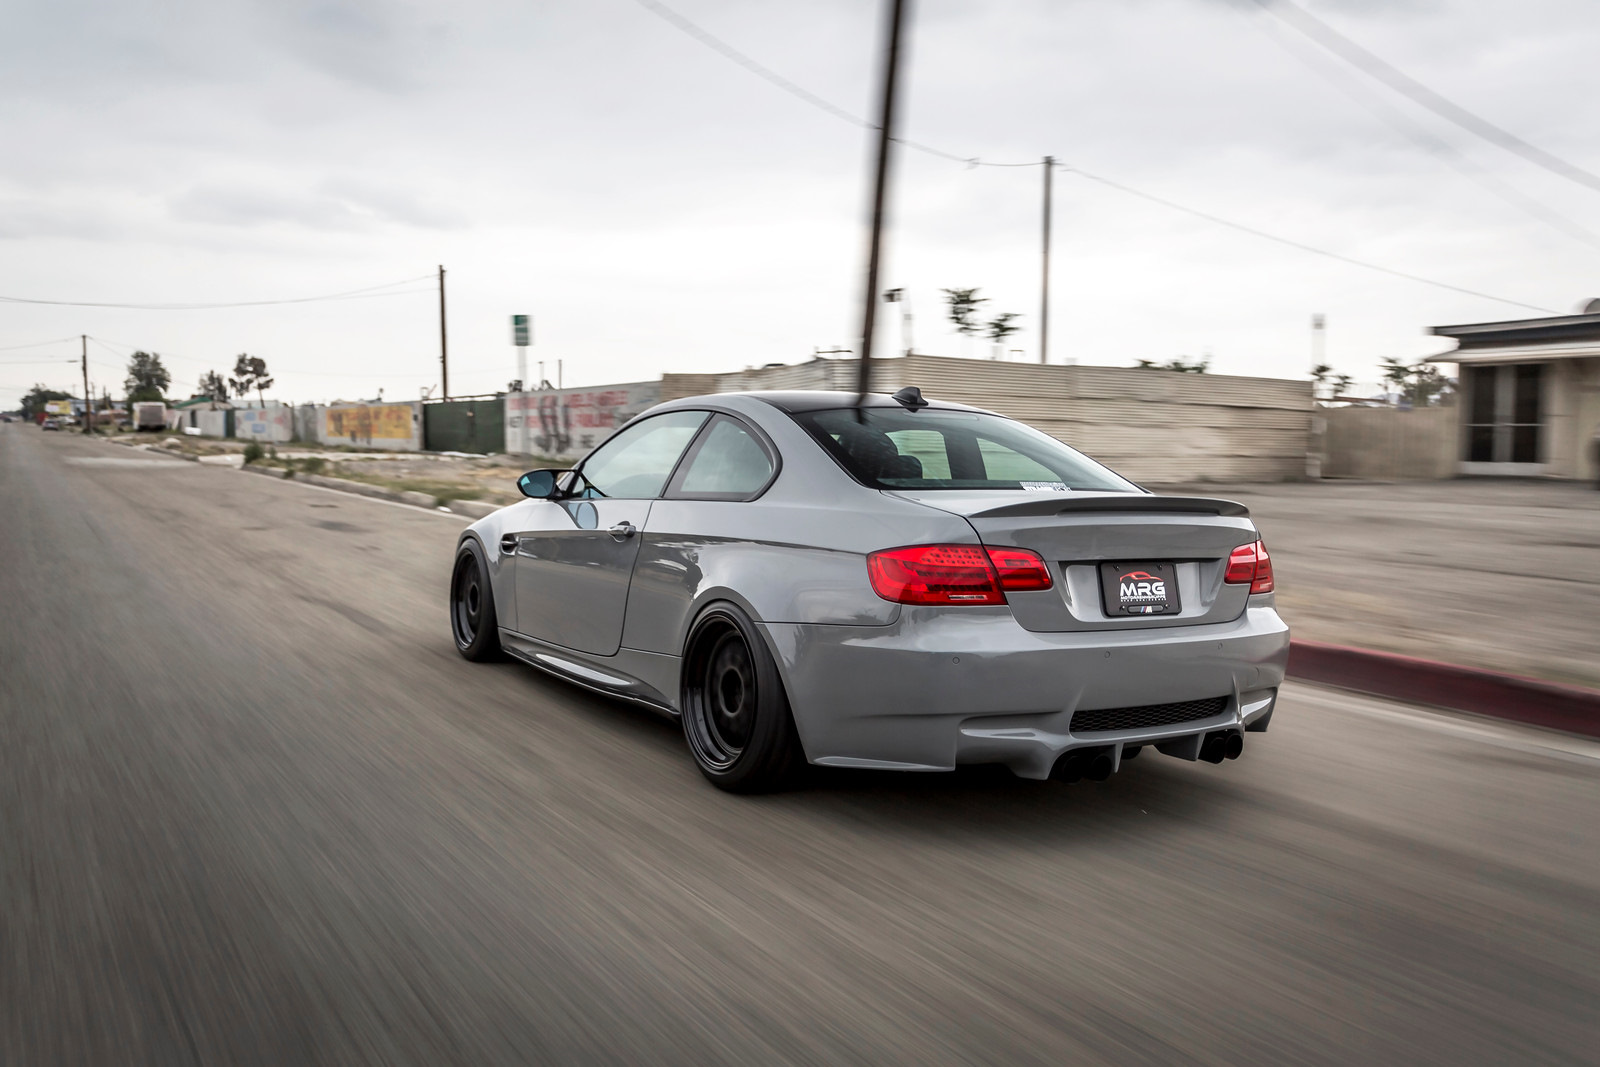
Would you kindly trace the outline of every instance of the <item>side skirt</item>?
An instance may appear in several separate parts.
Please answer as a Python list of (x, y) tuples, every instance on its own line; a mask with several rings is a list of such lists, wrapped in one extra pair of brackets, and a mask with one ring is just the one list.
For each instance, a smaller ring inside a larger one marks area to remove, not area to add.
[[(678, 718), (678, 710), (659, 687), (678, 676), (678, 657), (625, 649), (597, 664), (595, 659), (562, 647), (547, 644), (508, 629), (500, 628), (502, 648), (514, 658), (562, 680), (594, 692), (635, 703), (674, 720)], [(625, 666), (637, 673), (629, 673), (620, 668)]]

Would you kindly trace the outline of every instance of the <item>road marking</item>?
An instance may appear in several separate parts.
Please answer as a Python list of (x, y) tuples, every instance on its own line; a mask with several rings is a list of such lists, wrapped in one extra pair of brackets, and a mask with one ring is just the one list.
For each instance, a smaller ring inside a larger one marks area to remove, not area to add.
[(1286, 696), (1319, 704), (1339, 712), (1350, 712), (1424, 730), (1513, 750), (1569, 761), (1588, 763), (1600, 762), (1600, 742), (1588, 739), (1516, 724), (1500, 723), (1450, 712), (1403, 705), (1393, 705), (1339, 689), (1315, 687), (1307, 683), (1290, 683), (1285, 686)]

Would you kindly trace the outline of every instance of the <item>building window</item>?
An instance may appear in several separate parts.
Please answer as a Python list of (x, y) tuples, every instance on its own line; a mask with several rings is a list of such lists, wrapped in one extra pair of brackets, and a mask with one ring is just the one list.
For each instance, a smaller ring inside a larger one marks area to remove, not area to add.
[(1466, 367), (1469, 394), (1468, 420), (1464, 445), (1465, 457), (1469, 462), (1522, 463), (1532, 464), (1541, 462), (1542, 390), (1544, 364), (1531, 363)]

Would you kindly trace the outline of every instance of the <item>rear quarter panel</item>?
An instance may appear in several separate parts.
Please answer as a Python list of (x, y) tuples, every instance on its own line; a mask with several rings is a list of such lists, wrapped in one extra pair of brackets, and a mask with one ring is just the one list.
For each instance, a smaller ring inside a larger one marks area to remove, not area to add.
[(975, 532), (965, 519), (864, 487), (850, 479), (788, 415), (757, 399), (729, 397), (727, 408), (760, 426), (781, 455), (780, 473), (763, 495), (753, 502), (659, 499), (652, 508), (630, 590), (623, 644), (625, 648), (679, 655), (693, 617), (706, 603), (721, 599), (739, 604), (759, 622), (884, 626), (896, 619), (899, 607), (878, 597), (870, 588), (864, 555), (883, 548), (928, 542), (976, 542)]

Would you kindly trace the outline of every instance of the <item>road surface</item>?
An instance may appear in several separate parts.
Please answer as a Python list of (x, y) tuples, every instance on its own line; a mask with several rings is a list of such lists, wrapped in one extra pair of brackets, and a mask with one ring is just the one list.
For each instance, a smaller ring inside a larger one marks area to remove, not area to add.
[(0, 427), (0, 1055), (4, 1064), (327, 1064), (1594, 1063), (1600, 1038), (1600, 745), (1290, 687), (1268, 735), (1250, 735), (1244, 759), (1216, 767), (1147, 754), (1109, 782), (1068, 787), (979, 772), (936, 777), (828, 772), (798, 792), (749, 800), (718, 794), (698, 776), (673, 725), (511, 665), (468, 665), (451, 648), (443, 600), (459, 519), (13, 425)]

